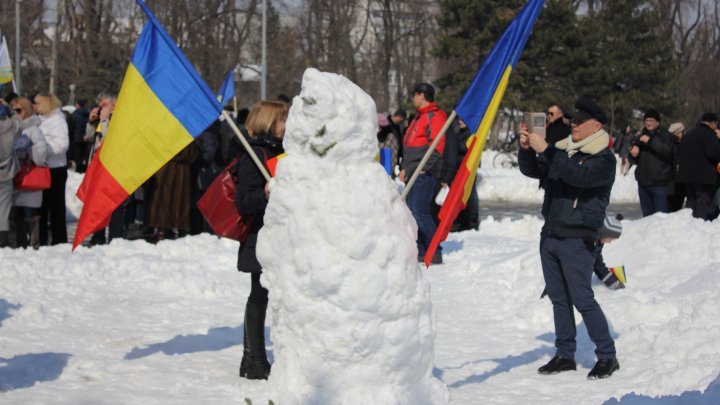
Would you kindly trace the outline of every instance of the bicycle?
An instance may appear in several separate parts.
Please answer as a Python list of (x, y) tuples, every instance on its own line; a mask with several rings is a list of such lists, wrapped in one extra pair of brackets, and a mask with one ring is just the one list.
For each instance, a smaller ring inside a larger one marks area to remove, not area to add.
[(501, 168), (510, 169), (518, 167), (517, 147), (518, 135), (513, 132), (509, 138), (498, 145), (497, 153), (493, 159), (493, 168)]

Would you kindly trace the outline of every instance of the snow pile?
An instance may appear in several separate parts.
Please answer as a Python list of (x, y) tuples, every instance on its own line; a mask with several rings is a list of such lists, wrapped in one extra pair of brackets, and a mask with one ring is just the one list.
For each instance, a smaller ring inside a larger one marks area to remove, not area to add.
[(446, 386), (432, 376), (434, 353), (434, 324), (429, 286), (417, 266), (416, 229), (411, 214), (397, 193), (394, 184), (376, 161), (376, 112), (373, 100), (358, 87), (342, 76), (309, 69), (304, 73), (301, 93), (295, 99), (287, 121), (285, 143), (288, 156), (279, 162), (257, 248), (258, 258), (264, 269), (262, 282), (269, 289), (273, 323), (271, 335), (275, 358), (269, 382), (277, 392), (277, 402), (283, 404), (357, 404), (366, 402), (382, 404), (435, 404), (448, 402)]

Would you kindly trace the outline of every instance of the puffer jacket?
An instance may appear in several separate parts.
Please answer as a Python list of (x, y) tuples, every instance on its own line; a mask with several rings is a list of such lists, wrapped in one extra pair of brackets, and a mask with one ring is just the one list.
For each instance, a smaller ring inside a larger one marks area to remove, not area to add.
[[(405, 170), (408, 179), (417, 168), (424, 155), (441, 130), (447, 119), (446, 113), (440, 109), (434, 102), (424, 107), (418, 109), (418, 113), (409, 125), (403, 138), (403, 156), (402, 169)], [(430, 174), (439, 179), (442, 174), (443, 155), (445, 144), (445, 140), (443, 137), (438, 143), (426, 164), (423, 171)]]
[(566, 151), (567, 141), (560, 141), (555, 145), (551, 145), (541, 154), (543, 158), (539, 159), (537, 154), (531, 149), (519, 150), (519, 168), (525, 176), (544, 180), (545, 194), (542, 211), (545, 223), (542, 231), (544, 235), (562, 238), (572, 238), (593, 239), (597, 238), (597, 231), (602, 225), (605, 217), (611, 191), (615, 178), (616, 158), (608, 147), (608, 135), (604, 134), (569, 157)]

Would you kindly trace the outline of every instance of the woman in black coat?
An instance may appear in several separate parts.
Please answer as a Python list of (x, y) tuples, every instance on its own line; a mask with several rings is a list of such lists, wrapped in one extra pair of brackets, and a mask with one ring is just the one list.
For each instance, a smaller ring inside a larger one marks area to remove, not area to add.
[[(260, 284), (261, 266), (256, 257), (256, 247), (258, 232), (262, 227), (269, 194), (267, 182), (248, 153), (243, 153), (236, 166), (237, 182), (235, 205), (241, 216), (255, 215), (247, 240), (240, 243), (237, 270), (251, 274), (251, 291), (246, 304), (244, 326), (244, 349), (240, 369), (240, 376), (250, 379), (267, 379), (270, 372), (270, 365), (266, 357), (264, 327), (268, 301), (268, 291)], [(246, 123), (249, 136), (248, 140), (258, 158), (264, 162), (283, 153), (282, 142), (289, 107), (283, 102), (259, 101), (251, 112)]]

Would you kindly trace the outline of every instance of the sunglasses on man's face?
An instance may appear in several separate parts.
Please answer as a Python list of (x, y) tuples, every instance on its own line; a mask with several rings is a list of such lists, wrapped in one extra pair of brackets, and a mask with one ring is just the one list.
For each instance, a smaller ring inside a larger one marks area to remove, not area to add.
[(15, 108), (14, 111), (19, 114), (20, 113), (22, 113), (22, 109), (20, 108)]
[(571, 121), (571, 125), (580, 126), (586, 122), (590, 120), (588, 119), (574, 119)]

